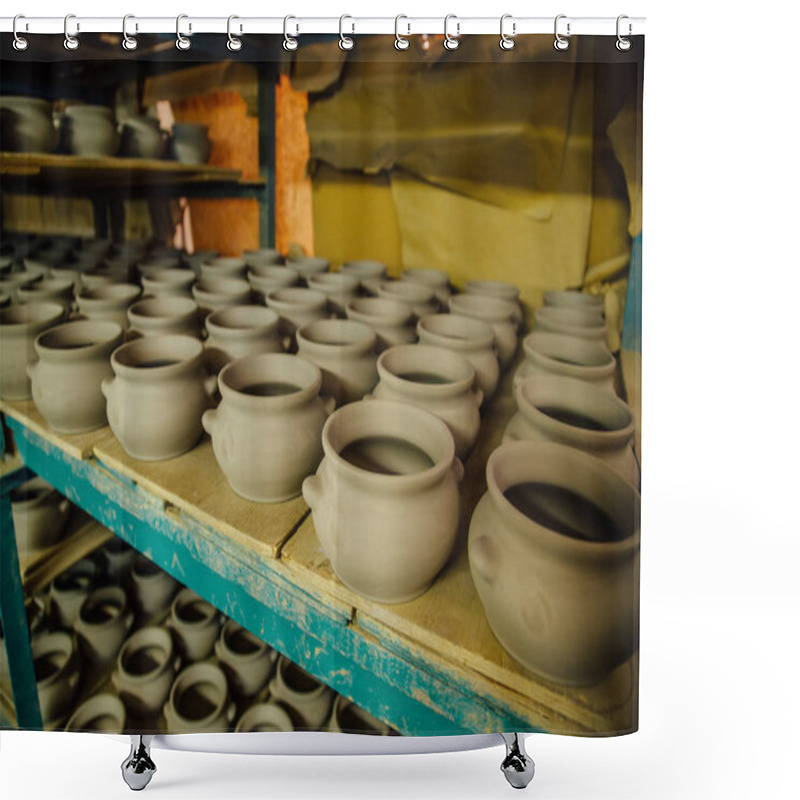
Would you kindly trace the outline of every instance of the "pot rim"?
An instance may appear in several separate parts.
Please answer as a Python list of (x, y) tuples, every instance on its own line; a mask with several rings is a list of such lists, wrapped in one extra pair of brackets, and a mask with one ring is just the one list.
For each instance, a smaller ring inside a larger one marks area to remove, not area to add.
[(327, 298), (323, 293), (316, 290), (303, 287), (286, 287), (278, 289), (274, 289), (266, 293), (266, 301), (268, 306), (280, 312), (285, 312), (318, 310), (327, 308)]
[[(442, 313), (427, 316), (417, 322), (417, 332), (422, 341), (423, 334), (431, 339), (428, 343), (454, 350), (473, 351), (481, 349), (492, 348), (496, 339), (495, 333), (489, 324), (473, 317)], [(474, 329), (476, 335), (472, 337), (466, 336), (462, 337), (450, 336), (443, 332), (430, 329), (439, 327), (444, 329), (457, 326)]]
[(382, 281), (377, 288), (379, 298), (396, 299), (405, 304), (432, 304), (435, 300), (435, 289), (428, 284), (411, 280), (399, 281)]
[[(171, 635), (167, 629), (162, 626), (148, 625), (137, 630), (127, 638), (121, 647), (117, 657), (117, 669), (121, 677), (124, 676), (124, 680), (129, 683), (147, 683), (161, 675), (173, 665), (175, 650)], [(143, 639), (156, 632), (166, 645), (163, 649), (166, 654), (164, 661), (155, 669), (141, 674), (133, 674), (124, 667), (124, 657), (127, 652), (135, 652), (145, 648), (148, 644), (141, 645), (136, 638)]]
[(123, 303), (129, 305), (139, 298), (142, 292), (141, 287), (130, 283), (115, 283), (111, 282), (91, 288), (83, 288), (76, 298), (79, 309), (82, 305), (89, 307), (105, 307), (111, 305), (116, 308)]
[[(373, 330), (366, 324), (347, 319), (320, 319), (307, 324), (298, 329), (296, 337), (301, 356), (303, 350), (309, 353), (323, 357), (334, 355), (347, 356), (355, 356), (374, 352), (377, 337)], [(341, 332), (340, 341), (334, 340), (337, 328)], [(353, 335), (350, 339), (345, 339), (348, 331)], [(330, 331), (327, 338), (323, 340), (326, 331)]]
[[(83, 626), (86, 626), (93, 630), (98, 630), (116, 624), (119, 620), (124, 619), (128, 608), (127, 597), (124, 591), (121, 587), (112, 585), (93, 589), (82, 602), (78, 614), (78, 623)], [(119, 613), (102, 622), (85, 622), (83, 616), (84, 608), (91, 605), (99, 604), (101, 596), (115, 599), (120, 597), (119, 608)]]
[[(386, 350), (378, 357), (377, 366), (380, 381), (404, 396), (430, 400), (441, 400), (460, 395), (471, 391), (475, 385), (476, 369), (466, 358), (447, 348), (424, 344), (410, 344), (392, 347)], [(431, 364), (438, 366), (443, 359), (446, 366), (451, 366), (454, 374), (443, 376), (448, 378), (447, 383), (435, 384), (425, 384), (402, 377), (396, 370), (402, 369), (398, 363), (411, 362), (418, 369)]]
[(508, 302), (518, 302), (520, 294), (519, 288), (507, 282), (490, 279), (476, 279), (466, 282), (464, 289), (464, 293), (504, 299)]
[[(176, 677), (171, 687), (168, 702), (173, 713), (178, 717), (186, 721), (188, 727), (200, 727), (212, 721), (225, 712), (228, 705), (230, 696), (227, 686), (227, 680), (221, 668), (213, 663), (205, 662), (198, 662), (185, 667)], [(200, 683), (207, 683), (221, 690), (221, 698), (212, 711), (204, 717), (199, 719), (189, 719), (179, 711), (175, 701), (188, 687)]]
[(400, 281), (409, 281), (413, 283), (420, 283), (424, 285), (441, 289), (449, 287), (450, 281), (450, 277), (448, 273), (443, 270), (432, 268), (414, 267), (404, 268)]
[(243, 304), (215, 310), (206, 318), (205, 323), (209, 336), (215, 336), (225, 340), (237, 340), (259, 338), (265, 334), (276, 332), (279, 321), (278, 314), (272, 309), (257, 304)]
[[(180, 626), (187, 628), (195, 628), (199, 629), (214, 623), (217, 617), (218, 613), (216, 608), (204, 598), (186, 586), (175, 597), (170, 607), (170, 617), (180, 624)], [(211, 609), (211, 613), (199, 620), (186, 620), (180, 617), (177, 609), (182, 606), (201, 603)]]
[[(65, 310), (61, 304), (47, 301), (12, 305), (0, 309), (0, 335), (5, 334), (18, 333), (41, 327), (43, 331), (56, 322), (63, 319)], [(19, 321), (6, 321), (15, 318)]]
[[(405, 326), (413, 317), (413, 312), (408, 305), (397, 300), (380, 297), (363, 297), (350, 300), (346, 306), (346, 313), (348, 318), (371, 326), (370, 321), (373, 325), (384, 326), (382, 325)], [(382, 313), (377, 309), (383, 309)]]
[[(245, 662), (255, 661), (269, 653), (269, 645), (236, 621), (229, 618), (222, 627), (219, 639), (221, 649), (228, 655), (238, 663)], [(259, 646), (253, 652), (246, 654), (237, 653), (230, 648), (226, 640), (226, 636), (238, 633), (242, 630), (248, 636), (253, 638)]]
[[(170, 379), (191, 372), (201, 365), (203, 346), (199, 340), (187, 335), (175, 334), (162, 336), (142, 337), (120, 345), (111, 355), (111, 365), (115, 375), (121, 378), (146, 378), (150, 380)], [(140, 355), (138, 351), (149, 351), (153, 354), (146, 358), (163, 360), (170, 349), (177, 357), (177, 363), (154, 367), (143, 367), (129, 361)]]
[[(108, 355), (122, 342), (123, 330), (118, 323), (111, 321), (75, 320), (48, 329), (40, 334), (33, 343), (40, 361), (62, 361), (67, 362), (84, 360), (87, 356)], [(62, 338), (67, 337), (68, 347), (54, 346), (51, 340)], [(75, 345), (75, 341), (81, 342), (88, 339), (92, 340), (84, 344)]]
[[(194, 299), (182, 296), (165, 296), (163, 297), (149, 297), (138, 300), (127, 308), (128, 321), (133, 325), (144, 322), (144, 326), (153, 326), (159, 323), (169, 324), (179, 321), (196, 317), (199, 309)], [(162, 311), (162, 313), (145, 313), (155, 311)]]
[[(534, 331), (523, 338), (523, 348), (526, 358), (545, 367), (550, 371), (575, 377), (586, 376), (596, 380), (606, 378), (614, 374), (616, 367), (614, 356), (600, 340), (584, 339), (550, 331)], [(564, 360), (533, 348), (537, 342), (547, 346), (551, 354), (556, 350), (582, 353), (588, 357), (601, 355), (604, 363), (584, 364)]]
[(508, 300), (490, 295), (465, 293), (451, 296), (448, 301), (451, 313), (472, 317), (488, 322), (507, 322), (515, 325), (514, 316), (516, 312), (514, 303)]
[[(42, 681), (36, 681), (37, 687), (47, 687), (61, 680), (74, 661), (76, 649), (74, 639), (72, 635), (63, 631), (55, 631), (51, 632), (44, 632), (33, 638), (31, 645), (33, 661), (49, 653), (66, 653), (67, 657), (62, 665), (51, 675)], [(58, 647), (58, 642), (65, 646)]]

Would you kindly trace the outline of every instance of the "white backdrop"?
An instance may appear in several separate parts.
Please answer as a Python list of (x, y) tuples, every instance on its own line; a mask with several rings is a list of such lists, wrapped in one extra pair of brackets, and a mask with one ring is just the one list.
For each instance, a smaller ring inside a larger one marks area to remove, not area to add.
[[(387, 0), (348, 0), (347, 7), (303, 0), (275, 6), (243, 0), (235, 7), (201, 0), (140, 0), (129, 7), (112, 7), (107, 0), (42, 0), (2, 12), (35, 15), (178, 15), (371, 15), (538, 15), (648, 15), (645, 70), (644, 373), (641, 701), (640, 733), (603, 741), (540, 736), (528, 740), (538, 773), (527, 794), (540, 798), (793, 798), (797, 796), (798, 644), (800, 640), (800, 523), (798, 513), (798, 310), (800, 306), (800, 265), (796, 249), (798, 165), (797, 130), (789, 94), (796, 89), (797, 66), (787, 31), (798, 27), (798, 6), (782, 5), (779, 17), (755, 6), (748, 14), (723, 3), (697, 5), (681, 0), (659, 6), (572, 1), (568, 7), (514, 3), (501, 7), (474, 0), (391, 3)], [(146, 793), (155, 798), (373, 798), (507, 798), (511, 792), (498, 770), (501, 750), (439, 756), (293, 759), (155, 753), (159, 771)], [(105, 798), (128, 795), (118, 769), (127, 748), (100, 736), (3, 732), (0, 747), (0, 787), (4, 798)]]

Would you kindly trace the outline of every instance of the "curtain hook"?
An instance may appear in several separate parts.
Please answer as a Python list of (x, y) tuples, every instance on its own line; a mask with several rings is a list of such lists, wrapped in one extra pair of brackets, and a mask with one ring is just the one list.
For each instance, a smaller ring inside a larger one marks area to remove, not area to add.
[[(295, 51), (298, 47), (298, 39), (288, 36), (288, 24), (290, 20), (296, 20), (296, 16), (288, 15), (284, 19), (283, 29), (284, 39), (283, 46), (286, 51)], [(296, 36), (299, 32), (299, 24), (296, 27)]]
[[(76, 19), (76, 14), (67, 14), (64, 19), (64, 40), (63, 44), (64, 48), (70, 51), (77, 50), (80, 44), (78, 38), (69, 34), (68, 28), (69, 20), (72, 19)], [(76, 23), (76, 32), (79, 31), (79, 23)]]
[[(228, 16), (227, 27), (227, 32), (228, 40), (226, 45), (229, 51), (236, 52), (242, 49), (242, 40), (232, 35), (231, 25), (233, 20), (237, 20), (240, 18), (235, 15)], [(242, 27), (240, 24), (240, 35), (242, 31)]]
[(560, 14), (555, 17), (554, 28), (554, 33), (555, 37), (554, 44), (555, 50), (564, 51), (568, 49), (570, 45), (569, 36), (571, 35), (570, 30), (570, 22), (568, 21), (566, 25), (566, 37), (560, 34), (558, 29), (560, 19), (567, 19), (567, 15), (563, 14)]
[[(622, 52), (626, 52), (631, 49), (632, 44), (630, 39), (621, 35), (621, 24), (622, 20), (629, 20), (628, 15), (620, 15), (617, 19), (616, 30), (617, 40), (615, 45), (618, 50)], [(632, 35), (632, 26), (630, 22), (628, 22), (628, 36)]]
[[(446, 49), (450, 51), (454, 51), (459, 47), (460, 43), (458, 36), (460, 35), (460, 22), (459, 22), (456, 14), (449, 14), (445, 17), (444, 24), (444, 33), (445, 39), (443, 44)], [(448, 24), (451, 19), (456, 19), (456, 35), (454, 36), (448, 32)]]
[[(350, 15), (345, 14), (340, 17), (339, 26), (339, 33), (340, 37), (339, 44), (340, 49), (344, 51), (348, 51), (353, 49), (355, 45), (355, 41), (352, 37), (344, 36), (343, 31), (343, 24), (346, 19), (353, 19)], [(354, 22), (352, 25), (352, 32), (356, 31)]]
[[(401, 19), (409, 19), (406, 15), (400, 14), (395, 19), (395, 40), (394, 45), (397, 50), (404, 51), (410, 47), (410, 43), (409, 39), (400, 35), (399, 30), (399, 24)], [(410, 25), (407, 25), (409, 35), (410, 33)]]
[[(515, 46), (515, 41), (513, 37), (516, 35), (516, 24), (513, 20), (513, 15), (509, 14), (504, 14), (500, 20), (500, 40), (499, 45), (502, 50), (507, 51), (513, 49)], [(504, 33), (504, 24), (507, 19), (512, 19), (512, 31), (511, 36)]]
[[(136, 38), (128, 35), (127, 30), (127, 24), (129, 19), (135, 19), (134, 15), (130, 14), (126, 14), (123, 18), (122, 27), (122, 47), (127, 51), (134, 51), (138, 46), (138, 42)], [(135, 23), (134, 30), (138, 32), (138, 23)]]
[[(13, 48), (18, 51), (23, 51), (27, 49), (29, 45), (29, 43), (27, 39), (19, 35), (17, 27), (19, 20), (26, 19), (25, 15), (19, 14), (14, 16), (12, 28), (13, 36)], [(28, 31), (28, 25), (26, 21), (25, 26), (25, 30)]]
[[(187, 14), (179, 14), (176, 19), (176, 48), (183, 51), (188, 50), (191, 46), (191, 40), (182, 34), (180, 28), (181, 20), (189, 18)], [(191, 22), (189, 25), (189, 32), (191, 32)]]

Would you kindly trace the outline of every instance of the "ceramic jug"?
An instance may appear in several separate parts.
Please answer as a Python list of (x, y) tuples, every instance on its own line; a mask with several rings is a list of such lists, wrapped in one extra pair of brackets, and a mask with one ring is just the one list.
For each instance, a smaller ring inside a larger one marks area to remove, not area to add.
[(278, 656), (276, 652), (260, 639), (233, 620), (228, 620), (223, 627), (219, 638), (214, 647), (214, 653), (228, 678), (232, 691), (240, 696), (251, 697), (257, 694), (266, 684), (271, 674)]
[(275, 674), (269, 684), (270, 696), (289, 707), (291, 716), (296, 719), (295, 728), (322, 729), (329, 716), (334, 696), (333, 691), (297, 665), (280, 655), (277, 664)]
[(128, 608), (127, 598), (123, 589), (117, 586), (108, 586), (96, 589), (90, 593), (81, 606), (75, 626), (75, 631), (79, 638), (82, 652), (90, 662), (105, 664), (114, 660), (134, 621), (133, 614)]
[(213, 606), (189, 588), (183, 588), (173, 600), (167, 625), (176, 635), (179, 649), (185, 660), (192, 663), (202, 661), (211, 655), (221, 627), (220, 614)]

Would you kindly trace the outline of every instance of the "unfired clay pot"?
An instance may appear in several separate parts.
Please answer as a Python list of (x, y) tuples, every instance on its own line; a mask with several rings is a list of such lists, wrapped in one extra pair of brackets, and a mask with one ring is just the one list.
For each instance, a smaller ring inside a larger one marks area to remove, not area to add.
[(113, 582), (120, 584), (127, 584), (131, 567), (138, 554), (136, 550), (117, 536), (112, 536), (101, 549), (99, 555), (106, 576)]
[(133, 623), (133, 613), (129, 610), (125, 592), (118, 586), (108, 586), (92, 591), (81, 606), (75, 626), (75, 630), (80, 639), (81, 649), (86, 658), (92, 662), (105, 664), (115, 659), (119, 649), (127, 636)]
[(197, 305), (189, 296), (161, 296), (140, 300), (128, 308), (127, 313), (130, 327), (129, 334), (132, 338), (141, 337), (173, 335), (185, 335), (200, 339), (201, 332), (200, 312)]
[(195, 123), (176, 123), (172, 126), (171, 149), (173, 158), (180, 163), (192, 165), (198, 165), (206, 163), (209, 159), (212, 147), (212, 143), (208, 136), (208, 126)]
[(276, 732), (291, 732), (295, 730), (291, 718), (283, 706), (275, 702), (267, 702), (253, 705), (242, 715), (235, 729), (237, 733)]
[(298, 354), (318, 366), (322, 373), (322, 393), (335, 399), (338, 406), (361, 399), (374, 388), (378, 381), (378, 374), (376, 365), (377, 357), (375, 352), (376, 336), (368, 326), (353, 320), (319, 320), (303, 327), (297, 332)]
[(24, 483), (12, 491), (10, 495), (15, 537), (20, 554), (25, 554), (52, 546), (59, 538), (65, 527), (70, 511), (70, 502), (43, 480), (37, 477)]
[(421, 319), (429, 315), (437, 313), (438, 309), (435, 292), (433, 288), (423, 283), (410, 281), (383, 281), (377, 288), (377, 297), (401, 302), (409, 308), (417, 319)]
[(327, 298), (330, 309), (338, 316), (344, 316), (346, 304), (356, 296), (359, 286), (359, 280), (352, 276), (340, 273), (324, 273), (307, 278), (308, 287), (324, 294)]
[[(112, 283), (94, 288), (84, 288), (78, 295), (76, 299), (78, 308), (81, 315), (91, 320), (115, 322), (125, 329), (128, 327), (127, 308), (141, 296), (141, 288), (132, 284), (120, 283)], [(84, 280), (84, 286), (88, 285)]]
[(266, 302), (266, 295), (273, 291), (297, 285), (299, 278), (298, 273), (287, 267), (275, 264), (269, 264), (261, 266), (252, 266), (247, 273), (247, 278), (254, 292), (262, 302)]
[(201, 311), (206, 315), (214, 311), (232, 306), (249, 304), (251, 300), (251, 291), (250, 286), (246, 281), (235, 278), (202, 278), (192, 286), (192, 294)]
[(312, 289), (291, 287), (285, 289), (273, 290), (266, 295), (266, 304), (278, 314), (280, 319), (279, 328), (283, 335), (293, 340), (297, 330), (307, 324), (326, 317), (327, 313), (327, 300), (325, 295)]
[(510, 365), (517, 350), (517, 329), (518, 325), (515, 305), (509, 301), (490, 296), (477, 294), (462, 294), (452, 296), (449, 301), (451, 313), (484, 321), (493, 329), (501, 371), (505, 371)]
[(71, 732), (97, 732), (109, 734), (120, 734), (125, 730), (126, 726), (125, 708), (121, 700), (111, 693), (102, 693), (93, 696), (84, 701), (74, 712), (66, 724), (65, 730)]
[(266, 684), (277, 660), (277, 653), (265, 643), (233, 620), (228, 620), (223, 627), (220, 636), (214, 647), (214, 652), (228, 678), (232, 691), (242, 697), (251, 697), (258, 693)]
[(165, 155), (167, 143), (167, 132), (160, 130), (158, 118), (146, 116), (130, 116), (119, 124), (120, 140), (120, 152), (122, 156), (127, 157), (150, 159), (161, 159)]
[(52, 106), (49, 101), (32, 97), (5, 95), (0, 97), (0, 147), (4, 151), (42, 153), (49, 153), (56, 147), (57, 137), (52, 118)]
[(379, 381), (372, 395), (377, 398), (413, 404), (434, 414), (446, 423), (454, 439), (456, 456), (463, 460), (469, 454), (476, 440), (480, 425), (479, 409), (483, 398), (481, 390), (475, 388), (476, 376), (474, 367), (462, 356), (452, 351), (430, 345), (406, 345), (388, 349), (378, 359), (377, 365)]
[(536, 375), (519, 382), (515, 388), (515, 395), (518, 411), (506, 427), (503, 442), (521, 440), (557, 442), (583, 451), (603, 461), (635, 487), (639, 485), (639, 470), (632, 446), (635, 424), (632, 412), (624, 402), (604, 390), (574, 378)]
[(60, 134), (62, 145), (67, 152), (84, 157), (104, 157), (116, 155), (119, 145), (119, 136), (112, 110), (106, 106), (86, 105), (70, 105), (65, 111), (61, 119)]
[(341, 273), (358, 278), (363, 288), (366, 283), (372, 283), (376, 285), (386, 278), (387, 273), (387, 269), (386, 265), (378, 261), (365, 259), (353, 260), (346, 262), (341, 265)]
[(193, 664), (182, 671), (174, 681), (168, 700), (164, 707), (164, 714), (169, 732), (200, 733), (216, 733), (228, 731), (235, 716), (236, 708), (230, 697), (225, 676), (220, 667), (210, 662)]
[(330, 260), (322, 258), (305, 256), (301, 258), (291, 258), (287, 259), (287, 266), (299, 274), (302, 279), (307, 280), (312, 276), (328, 272), (330, 268)]
[(72, 302), (73, 292), (73, 281), (62, 278), (46, 278), (26, 285), (20, 285), (17, 291), (17, 298), (20, 303), (39, 302), (55, 302), (61, 304), (65, 311), (69, 310)]
[(251, 250), (245, 250), (242, 255), (248, 266), (248, 267), (259, 266), (263, 266), (271, 264), (278, 265), (283, 264), (285, 259), (282, 252), (274, 248), (259, 248)]
[(144, 618), (149, 618), (167, 611), (170, 606), (172, 599), (179, 587), (177, 581), (170, 575), (145, 556), (139, 555), (133, 562), (131, 572), (131, 585), (136, 606), (139, 611)]
[(194, 273), (195, 277), (199, 277), (201, 264), (210, 259), (216, 258), (220, 255), (219, 251), (196, 251), (192, 253), (182, 253), (180, 257), (182, 265), (190, 270)]
[(559, 333), (593, 341), (605, 342), (607, 337), (607, 329), (604, 319), (594, 314), (593, 312), (555, 306), (543, 306), (535, 310), (534, 314), (536, 329), (545, 332)]
[(260, 353), (282, 353), (283, 349), (278, 332), (279, 319), (277, 313), (262, 306), (242, 305), (232, 307), (214, 312), (206, 318), (206, 326), (208, 337), (205, 342), (205, 356), (206, 364), (210, 371), (216, 374), (228, 363), (244, 356)]
[(615, 394), (614, 378), (616, 369), (616, 363), (614, 357), (603, 343), (560, 334), (534, 331), (523, 339), (524, 360), (514, 375), (514, 384), (532, 375), (556, 375), (576, 378), (593, 384)]
[(158, 336), (138, 339), (121, 346), (112, 354), (111, 365), (116, 377), (102, 381), (101, 388), (107, 399), (107, 416), (113, 432), (130, 456), (145, 461), (164, 460), (178, 456), (193, 447), (202, 434), (201, 418), (215, 391), (216, 380), (206, 372), (202, 362), (203, 346), (198, 340), (187, 336)]
[(602, 297), (575, 290), (551, 290), (543, 293), (543, 299), (545, 306), (569, 308), (581, 311), (602, 319), (604, 314), (604, 302)]
[(325, 456), (316, 474), (303, 483), (303, 496), (312, 510), (315, 529), (323, 549), (339, 579), (358, 593), (383, 603), (401, 603), (424, 593), (449, 556), (455, 539), (459, 517), (458, 485), (464, 470), (455, 455), (454, 439), (446, 425), (431, 413), (412, 405), (382, 400), (352, 403), (334, 412), (323, 429), (322, 440)]
[(401, 281), (419, 283), (429, 287), (434, 290), (435, 296), (437, 301), (441, 306), (446, 308), (448, 300), (452, 293), (450, 286), (450, 279), (448, 274), (444, 270), (425, 268), (407, 268), (402, 271)]
[(165, 269), (152, 273), (150, 277), (142, 277), (142, 284), (145, 297), (185, 297), (191, 299), (191, 289), (197, 278), (191, 269)]
[(167, 625), (175, 634), (179, 648), (186, 661), (197, 662), (207, 659), (211, 655), (221, 627), (220, 613), (209, 603), (189, 588), (183, 588), (173, 600)]
[(166, 255), (158, 256), (152, 255), (146, 259), (140, 261), (137, 265), (137, 270), (141, 278), (154, 278), (168, 270), (180, 269), (181, 263), (181, 257), (178, 253), (171, 255)]
[(486, 471), (488, 489), (472, 515), (469, 536), (469, 558), (473, 579), (491, 628), (504, 648), (521, 664), (554, 682), (575, 685), (594, 685), (631, 656), (637, 646), (640, 500), (635, 488), (598, 459), (564, 445), (535, 442), (504, 443), (489, 458)]
[(203, 425), (212, 438), (214, 453), (221, 468), (234, 491), (247, 499), (258, 502), (279, 502), (299, 494), (303, 479), (315, 470), (322, 456), (320, 433), (334, 403), (332, 397), (324, 401), (319, 395), (322, 379), (319, 368), (302, 358), (284, 354), (258, 354), (230, 363), (219, 374), (219, 387), (222, 397), (219, 407), (204, 414)]
[(200, 264), (200, 274), (201, 278), (233, 278), (244, 279), (247, 269), (247, 264), (245, 260), (241, 258), (231, 257), (213, 257)]
[(464, 290), (464, 294), (471, 294), (502, 299), (510, 303), (514, 306), (514, 318), (519, 325), (523, 320), (523, 311), (519, 299), (520, 295), (520, 291), (516, 286), (502, 281), (492, 280), (473, 280), (466, 283)]
[(62, 321), (64, 316), (64, 309), (60, 304), (47, 302), (15, 305), (0, 309), (0, 385), (0, 397), (4, 400), (22, 400), (31, 398), (31, 385), (26, 366), (36, 361), (35, 340), (41, 333)]
[(80, 320), (54, 327), (40, 335), (34, 343), (39, 360), (27, 368), (32, 384), (32, 395), (37, 408), (54, 430), (68, 434), (87, 432), (107, 424), (105, 399), (101, 390), (101, 382), (113, 375), (109, 359), (122, 340), (122, 329), (116, 322)]
[(74, 628), (78, 618), (80, 608), (92, 589), (97, 578), (97, 566), (92, 560), (82, 559), (56, 577), (51, 584), (49, 593), (51, 615), (55, 622), (63, 628), (68, 629)]
[(390, 727), (380, 720), (367, 712), (342, 695), (336, 695), (328, 727), (329, 731), (333, 733), (349, 733), (373, 735), (389, 735), (391, 731)]
[(414, 314), (408, 306), (395, 300), (373, 297), (355, 298), (346, 305), (346, 312), (348, 319), (365, 324), (373, 330), (377, 337), (377, 352), (381, 352), (389, 347), (416, 342), (417, 337), (414, 328)]
[(296, 719), (295, 728), (322, 729), (329, 716), (334, 696), (333, 691), (297, 665), (280, 655), (275, 673), (269, 684), (269, 689), (271, 697), (289, 707), (291, 715)]
[(73, 637), (69, 634), (62, 632), (40, 634), (32, 640), (31, 645), (38, 697), (44, 726), (51, 724), (66, 714), (74, 699), (80, 678), (80, 666)]

